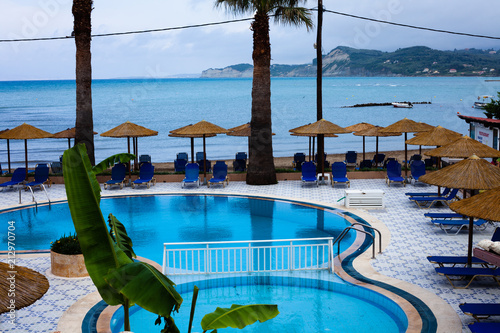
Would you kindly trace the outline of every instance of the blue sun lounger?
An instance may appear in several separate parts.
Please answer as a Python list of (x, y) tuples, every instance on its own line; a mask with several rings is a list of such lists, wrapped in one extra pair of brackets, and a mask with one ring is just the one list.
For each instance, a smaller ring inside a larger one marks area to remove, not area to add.
[[(492, 316), (500, 316), (500, 303), (463, 303), (459, 305), (459, 307), (463, 313), (471, 316), (477, 320), (486, 319)], [(500, 332), (500, 327), (499, 330)]]
[(401, 164), (394, 160), (391, 160), (387, 165), (387, 169), (386, 182), (389, 187), (392, 182), (397, 182), (402, 183), (404, 187), (406, 185), (405, 180), (402, 176), (401, 173)]
[(411, 178), (416, 182), (419, 180), (420, 176), (425, 175), (426, 171), (424, 162), (420, 160), (415, 160), (417, 161), (413, 161), (410, 166), (411, 174)]
[(187, 184), (196, 184), (198, 188), (200, 186), (199, 169), (199, 165), (196, 163), (187, 163), (185, 169), (185, 177), (182, 181), (181, 183), (181, 187), (184, 187), (186, 183)]
[(0, 184), (0, 186), (2, 189), (9, 187), (14, 187), (12, 186), (23, 184), (26, 174), (26, 168), (18, 168), (16, 169), (15, 169), (12, 175), (11, 180)]
[(111, 177), (112, 178), (103, 184), (105, 190), (108, 186), (119, 185), (120, 189), (122, 189), (123, 188), (127, 170), (125, 164), (121, 163), (116, 163), (112, 168), (111, 173), (112, 171)]
[(500, 332), (500, 323), (498, 322), (475, 322), (473, 323), (468, 325), (468, 326), (472, 333), (485, 333)]
[[(25, 184), (26, 187), (30, 187), (33, 189), (37, 187), (42, 191), (42, 187), (45, 188), (44, 183), (48, 182), (49, 174), (49, 168), (47, 164), (41, 164), (36, 166), (34, 176), (34, 181)], [(49, 188), (50, 186), (50, 181), (48, 184)]]
[[(468, 256), (428, 256), (427, 259), (430, 263), (436, 264), (440, 267), (445, 267), (445, 265), (451, 265), (451, 267), (455, 267), (457, 265), (461, 265), (466, 266), (468, 262)], [(472, 265), (480, 265), (487, 269), (488, 263), (481, 259), (472, 256)]]
[[(431, 219), (432, 223), (440, 227), (446, 234), (450, 235), (450, 230), (451, 232), (454, 228), (458, 228), (456, 232), (451, 234), (455, 235), (459, 233), (463, 228), (469, 226), (469, 219)], [(488, 224), (488, 221), (483, 219), (480, 219), (473, 221), (473, 225), (480, 230), (485, 230)]]
[(451, 190), (448, 196), (424, 197), (410, 197), (409, 199), (413, 201), (421, 208), (425, 208), (428, 203), (430, 205), (426, 208), (430, 208), (434, 203), (439, 202), (445, 203), (448, 204), (455, 199), (458, 193), (458, 189), (455, 189)]
[[(487, 268), (467, 267), (436, 267), (435, 270), (438, 274), (446, 277), (452, 286), (456, 289), (465, 289), (474, 281), (476, 277), (492, 277), (497, 283), (500, 287), (500, 281), (496, 278), (500, 276), (500, 269)], [(465, 281), (467, 284), (464, 286), (456, 286), (453, 281)]]
[(317, 187), (318, 185), (318, 181), (316, 175), (316, 165), (312, 162), (308, 161), (310, 162), (304, 162), (302, 165), (302, 177), (301, 175), (302, 185), (306, 183), (315, 183)]
[(334, 162), (332, 165), (332, 177), (331, 184), (333, 188), (336, 182), (337, 183), (345, 183), (349, 188), (350, 186), (350, 182), (348, 178), (347, 177), (347, 173), (346, 164), (343, 162)]
[(221, 161), (217, 161), (214, 166), (213, 169), (213, 175), (211, 179), (207, 182), (207, 187), (210, 187), (210, 184), (214, 185), (215, 184), (222, 184), (224, 188), (226, 184), (227, 186), (229, 181), (227, 175), (227, 173), (228, 167), (225, 162)]
[(443, 219), (441, 220), (448, 219), (457, 219), (455, 218), (464, 219), (465, 217), (465, 216), (461, 214), (455, 213), (425, 213), (424, 216), (433, 219)]
[(426, 197), (433, 196), (431, 197), (442, 196), (446, 196), (449, 194), (450, 190), (449, 188), (445, 188), (443, 192), (439, 196), (438, 192), (408, 192), (404, 194), (411, 197)]
[(156, 180), (154, 177), (154, 166), (150, 163), (143, 163), (140, 168), (139, 175), (139, 179), (134, 180), (131, 185), (132, 185), (132, 188), (135, 188), (135, 185), (141, 185), (146, 184), (147, 188), (149, 189), (151, 184), (155, 185), (156, 184)]

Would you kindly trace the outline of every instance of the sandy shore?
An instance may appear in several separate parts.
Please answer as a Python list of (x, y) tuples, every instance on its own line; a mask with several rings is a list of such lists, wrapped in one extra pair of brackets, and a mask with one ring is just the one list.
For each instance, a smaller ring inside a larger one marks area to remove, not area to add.
[[(293, 155), (292, 157), (275, 157), (274, 159), (276, 168), (292, 168)], [(155, 171), (160, 172), (174, 172), (174, 162), (162, 162), (156, 163), (154, 160), (153, 163), (155, 166)], [(399, 150), (395, 151), (380, 151), (378, 152), (386, 154), (386, 158), (389, 157), (394, 157), (401, 163), (404, 159), (405, 154), (404, 150)], [(327, 159), (330, 163), (345, 160), (345, 153), (341, 154), (328, 154)], [(418, 154), (420, 150), (416, 149), (417, 150), (408, 150), (408, 159), (414, 154)], [(376, 152), (365, 152), (366, 159), (372, 159)], [(224, 160), (228, 166), (229, 171), (232, 171), (232, 164), (233, 160), (231, 159), (229, 160)], [(362, 152), (358, 151), (358, 164), (363, 158)], [(422, 149), (422, 154), (423, 154), (430, 149)], [(210, 157), (207, 158), (210, 160)]]

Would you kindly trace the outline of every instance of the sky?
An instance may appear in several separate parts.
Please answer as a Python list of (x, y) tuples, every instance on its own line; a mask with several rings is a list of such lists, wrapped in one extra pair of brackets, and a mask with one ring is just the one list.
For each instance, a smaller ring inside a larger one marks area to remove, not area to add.
[[(161, 78), (183, 74), (199, 74), (209, 68), (220, 68), (241, 63), (252, 63), (252, 34), (249, 21), (216, 26), (132, 35), (107, 37), (95, 37), (92, 41), (92, 62), (93, 78), (98, 79), (133, 77)], [(355, 0), (345, 1), (323, 0), (324, 9), (366, 17), (429, 28), (500, 37), (500, 1), (496, 0)], [(94, 9), (92, 13), (92, 33), (96, 34), (175, 27), (252, 17), (251, 13), (235, 15), (226, 11), (224, 7), (216, 8), (213, 0), (184, 0), (178, 1), (156, 0), (94, 0)], [(325, 54), (339, 45), (360, 48), (388, 51), (419, 45), (441, 50), (472, 48), (500, 50), (500, 40), (476, 38), (437, 33), (387, 25), (325, 12), (323, 30), (323, 50)], [(14, 80), (75, 79), (75, 47), (73, 39), (51, 41), (19, 42), (0, 43), (0, 81)], [(72, 0), (0, 0), (0, 40), (9, 39), (69, 36), (73, 29), (73, 18), (71, 12)], [(309, 64), (315, 56), (316, 28), (309, 32), (303, 27), (299, 28), (281, 25), (271, 22), (270, 31), (272, 64)], [(307, 8), (317, 8), (317, 1), (307, 1), (303, 6)], [(313, 21), (317, 20), (316, 12), (313, 12)]]

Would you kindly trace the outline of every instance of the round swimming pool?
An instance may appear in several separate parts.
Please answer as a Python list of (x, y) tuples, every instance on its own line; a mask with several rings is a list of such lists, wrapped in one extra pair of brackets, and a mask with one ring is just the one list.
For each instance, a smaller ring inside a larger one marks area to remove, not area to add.
[[(161, 263), (163, 254), (163, 242), (195, 242), (285, 239), (331, 237), (335, 237), (351, 224), (344, 217), (341, 211), (329, 208), (308, 205), (303, 203), (238, 196), (208, 195), (159, 195), (157, 196), (142, 196), (103, 198), (101, 202), (101, 209), (106, 219), (110, 212), (124, 224), (133, 242), (134, 251), (138, 255)], [(0, 221), (5, 225), (10, 221), (14, 221), (16, 228), (16, 250), (41, 250), (50, 248), (50, 243), (64, 234), (75, 233), (67, 202), (50, 205), (7, 211), (0, 214)], [(342, 242), (342, 249), (351, 245), (355, 237), (354, 233), (348, 235)], [(3, 244), (7, 244), (7, 230), (5, 227), (0, 233)]]
[[(187, 332), (193, 287), (197, 285), (200, 289), (197, 302), (193, 324), (193, 332), (201, 332), (201, 321), (204, 315), (215, 311), (216, 307), (230, 308), (232, 304), (277, 304), (280, 314), (271, 320), (247, 326), (243, 331), (256, 333), (279, 332), (350, 332), (391, 333), (404, 332), (408, 324), (404, 312), (391, 300), (372, 291), (345, 283), (320, 280), (279, 276), (245, 276), (192, 282), (176, 286), (184, 299), (180, 312), (172, 315), (181, 332)], [(158, 332), (161, 327), (153, 325), (158, 316), (138, 307), (132, 307), (130, 316), (131, 328), (135, 333)], [(123, 310), (119, 309), (113, 316), (110, 324), (112, 333), (123, 332)], [(223, 332), (237, 332), (237, 329), (225, 328)]]

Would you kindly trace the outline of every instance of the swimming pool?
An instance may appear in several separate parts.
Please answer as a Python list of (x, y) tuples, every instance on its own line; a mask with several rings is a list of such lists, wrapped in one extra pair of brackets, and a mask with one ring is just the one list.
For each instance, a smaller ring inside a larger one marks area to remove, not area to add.
[[(172, 316), (181, 332), (187, 332), (192, 295), (193, 285), (200, 287), (193, 324), (193, 332), (201, 332), (200, 321), (205, 314), (215, 311), (217, 306), (229, 308), (233, 304), (277, 304), (280, 314), (271, 320), (247, 326), (243, 331), (256, 333), (273, 332), (320, 332), (324, 331), (358, 333), (356, 332), (387, 333), (405, 332), (408, 324), (405, 314), (395, 303), (386, 297), (367, 289), (340, 282), (282, 276), (243, 276), (220, 279), (207, 280), (181, 284), (176, 287), (184, 299), (180, 311)], [(138, 333), (159, 331), (161, 327), (153, 325), (157, 315), (134, 306), (131, 310), (131, 329)], [(114, 314), (110, 324), (112, 333), (123, 332), (123, 310), (121, 309)], [(237, 329), (225, 328), (223, 332), (237, 332)]]
[[(133, 242), (134, 251), (138, 255), (161, 263), (163, 252), (163, 242), (228, 241), (335, 237), (350, 224), (341, 211), (330, 208), (313, 206), (304, 203), (239, 196), (211, 195), (158, 195), (156, 196), (137, 196), (106, 198), (101, 199), (101, 209), (105, 218), (111, 213), (124, 224)], [(65, 234), (74, 233), (74, 228), (67, 203), (60, 203), (50, 205), (5, 211), (0, 216), (0, 221), (6, 225), (8, 221), (14, 221), (16, 226), (16, 250), (41, 250), (50, 248), (50, 242)], [(354, 233), (343, 239), (341, 250), (351, 245), (355, 237)], [(0, 233), (3, 244), (7, 244), (7, 232), (5, 227)]]

